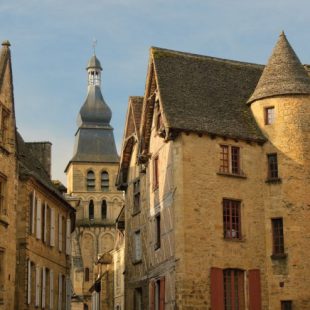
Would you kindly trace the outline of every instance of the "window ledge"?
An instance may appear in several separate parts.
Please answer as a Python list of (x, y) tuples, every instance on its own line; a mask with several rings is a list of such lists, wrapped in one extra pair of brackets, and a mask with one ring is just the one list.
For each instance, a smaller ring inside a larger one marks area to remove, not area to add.
[(135, 265), (142, 263), (142, 259), (138, 259), (140, 260), (134, 260), (133, 259), (132, 264)]
[(135, 210), (132, 212), (132, 216), (135, 216), (141, 213), (141, 209), (137, 210)]
[(269, 257), (271, 257), (271, 259), (275, 260), (279, 260), (286, 259), (288, 255), (286, 254), (288, 253), (282, 253), (280, 254), (273, 254)]
[(223, 237), (224, 242), (225, 241), (232, 242), (241, 243), (246, 241), (245, 238), (227, 238)]
[(236, 174), (221, 172), (217, 172), (217, 175), (225, 176), (229, 177), (240, 178), (245, 179), (247, 178), (245, 174)]
[(272, 184), (278, 184), (282, 183), (282, 179), (280, 178), (269, 178), (271, 179), (267, 179), (265, 182), (265, 183)]
[(2, 214), (0, 216), (0, 225), (2, 225), (6, 228), (8, 227), (9, 223), (8, 217), (6, 215)]

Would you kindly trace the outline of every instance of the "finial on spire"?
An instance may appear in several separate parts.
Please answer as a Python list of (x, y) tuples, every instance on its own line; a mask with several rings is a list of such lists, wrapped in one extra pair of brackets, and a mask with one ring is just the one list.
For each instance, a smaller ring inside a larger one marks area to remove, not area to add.
[(94, 38), (93, 40), (93, 44), (92, 44), (94, 55), (96, 55), (96, 51), (97, 39)]

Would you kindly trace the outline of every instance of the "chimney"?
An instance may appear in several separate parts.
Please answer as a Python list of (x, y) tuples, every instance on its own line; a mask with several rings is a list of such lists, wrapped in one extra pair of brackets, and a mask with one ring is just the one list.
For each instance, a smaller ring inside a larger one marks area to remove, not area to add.
[(51, 151), (52, 143), (47, 141), (45, 142), (26, 142), (26, 144), (36, 158), (39, 160), (47, 174), (51, 179)]

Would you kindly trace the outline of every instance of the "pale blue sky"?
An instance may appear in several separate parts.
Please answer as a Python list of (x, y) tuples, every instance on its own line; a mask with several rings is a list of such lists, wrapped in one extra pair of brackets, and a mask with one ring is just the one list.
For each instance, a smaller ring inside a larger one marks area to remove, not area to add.
[(131, 95), (143, 95), (144, 91), (149, 49), (150, 45), (218, 57), (265, 64), (282, 29), (285, 31), (290, 42), (303, 63), (310, 63), (310, 20), (309, 16), (310, 6), (309, 0), (181, 0), (16, 0), (2, 0), (0, 4), (0, 40), (9, 39), (11, 43), (17, 124), (19, 130), (26, 141), (36, 141), (47, 140), (53, 142), (53, 178), (65, 181), (64, 169), (72, 155), (77, 114), (86, 96), (86, 75), (85, 66), (92, 53), (92, 41), (95, 37), (98, 41), (96, 52), (103, 68), (102, 90), (104, 98), (113, 111), (112, 123), (118, 148), (120, 149), (128, 98)]

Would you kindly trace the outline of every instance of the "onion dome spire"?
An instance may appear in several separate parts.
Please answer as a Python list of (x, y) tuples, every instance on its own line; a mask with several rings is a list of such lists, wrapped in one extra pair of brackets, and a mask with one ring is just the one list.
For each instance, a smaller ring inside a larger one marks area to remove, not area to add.
[(310, 94), (310, 78), (307, 73), (283, 32), (282, 32), (274, 48), (271, 56), (261, 76), (254, 92), (248, 101), (250, 103), (256, 100), (279, 95)]

